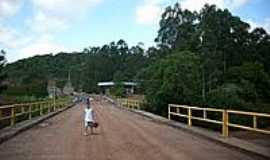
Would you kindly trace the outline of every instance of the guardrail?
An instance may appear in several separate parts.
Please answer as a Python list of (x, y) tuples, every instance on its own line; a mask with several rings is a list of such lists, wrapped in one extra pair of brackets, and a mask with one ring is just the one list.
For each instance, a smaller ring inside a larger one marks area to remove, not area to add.
[(28, 120), (32, 119), (33, 117), (40, 116), (56, 111), (65, 106), (66, 106), (66, 104), (70, 102), (69, 100), (65, 99), (59, 99), (61, 100), (51, 101), (47, 101), (37, 102), (31, 103), (17, 104), (10, 105), (0, 106), (0, 128), (2, 128), (8, 126), (12, 126), (21, 121)]
[[(232, 110), (222, 109), (206, 108), (194, 107), (183, 105), (169, 104), (168, 109), (168, 119), (171, 119), (171, 115), (187, 118), (187, 122), (190, 127), (192, 126), (192, 120), (196, 120), (203, 121), (210, 123), (214, 123), (222, 126), (222, 134), (224, 137), (228, 137), (229, 133), (229, 127), (239, 128), (242, 129), (266, 134), (270, 134), (270, 130), (259, 128), (258, 127), (258, 121), (257, 123), (258, 118), (270, 118), (270, 114), (265, 113), (247, 112)], [(249, 126), (241, 124), (234, 123), (230, 121), (230, 117), (233, 116), (241, 116), (239, 115), (251, 117), (253, 125)], [(211, 118), (208, 115), (209, 112), (216, 113), (214, 114), (220, 115), (221, 119), (215, 118), (217, 119)]]
[(117, 101), (120, 106), (122, 106), (132, 109), (136, 109), (140, 110), (142, 106), (143, 102), (139, 100), (136, 100), (124, 98), (118, 98)]

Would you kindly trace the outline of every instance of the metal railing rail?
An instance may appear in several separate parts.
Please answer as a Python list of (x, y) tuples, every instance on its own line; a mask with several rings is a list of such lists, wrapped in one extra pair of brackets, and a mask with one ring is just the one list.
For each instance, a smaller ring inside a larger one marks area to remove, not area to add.
[[(270, 114), (264, 113), (248, 112), (232, 110), (223, 109), (207, 108), (194, 107), (190, 106), (183, 105), (169, 104), (168, 107), (168, 119), (171, 119), (171, 115), (187, 118), (188, 122), (188, 126), (192, 127), (192, 120), (196, 120), (203, 121), (220, 125), (222, 125), (222, 134), (224, 137), (228, 137), (229, 133), (229, 127), (239, 128), (242, 129), (266, 134), (270, 134), (270, 130), (259, 128), (258, 127), (258, 117), (270, 118)], [(252, 127), (241, 124), (237, 124), (230, 121), (230, 116), (233, 116), (231, 115), (237, 116), (241, 115), (248, 116), (252, 116), (253, 120), (253, 125)], [(210, 113), (208, 112), (213, 112), (221, 115), (221, 120), (213, 119), (209, 118), (207, 113)], [(196, 112), (196, 111), (200, 111), (202, 112), (202, 116), (197, 116), (191, 113)], [(183, 113), (183, 110), (185, 110), (185, 113)]]
[(132, 109), (136, 109), (140, 110), (142, 106), (143, 102), (139, 100), (135, 100), (126, 98), (118, 98), (117, 101), (120, 106), (126, 107)]
[(9, 105), (0, 106), (0, 124), (4, 121), (9, 121), (9, 126), (14, 126), (16, 123), (17, 118), (21, 116), (29, 116), (23, 120), (28, 120), (32, 119), (32, 117), (36, 115), (41, 116), (45, 114), (47, 114), (51, 112), (56, 111), (63, 107), (68, 103), (69, 103), (69, 100), (65, 99), (61, 99), (54, 102), (55, 101), (46, 101), (30, 103), (15, 104)]

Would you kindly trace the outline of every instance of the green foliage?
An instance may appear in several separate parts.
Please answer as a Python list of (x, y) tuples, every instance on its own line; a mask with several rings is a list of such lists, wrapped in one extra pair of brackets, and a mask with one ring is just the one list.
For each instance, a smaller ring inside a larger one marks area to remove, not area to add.
[[(166, 116), (168, 103), (173, 103), (237, 109), (270, 112), (270, 94), (270, 35), (262, 28), (256, 28), (250, 31), (250, 25), (242, 20), (238, 17), (233, 15), (226, 9), (220, 9), (213, 5), (205, 5), (200, 12), (193, 12), (181, 9), (180, 5), (177, 3), (173, 6), (167, 7), (161, 17), (159, 30), (155, 41), (158, 47), (150, 47), (145, 51), (140, 42), (138, 45), (129, 47), (125, 41), (121, 40), (104, 45), (100, 47), (93, 47), (85, 48), (82, 52), (66, 53), (61, 53), (54, 55), (49, 55), (37, 56), (15, 62), (4, 67), (4, 71), (9, 75), (7, 81), (9, 88), (5, 93), (8, 95), (31, 96), (42, 97), (46, 95), (46, 84), (48, 80), (55, 79), (58, 87), (62, 88), (67, 80), (68, 72), (71, 71), (71, 81), (76, 90), (82, 89), (87, 92), (98, 92), (97, 82), (104, 81), (115, 81), (116, 85), (113, 89), (113, 93), (118, 96), (123, 96), (124, 89), (120, 82), (135, 80), (140, 83), (140, 89), (146, 97), (150, 111)], [(2, 81), (1, 70), (4, 66), (0, 64), (0, 81)], [(0, 57), (0, 62), (4, 62), (4, 59)]]
[(194, 53), (187, 51), (183, 52), (177, 52), (171, 55), (167, 56), (167, 57), (156, 62), (152, 65), (146, 70), (145, 75), (147, 75), (148, 79), (145, 79), (145, 86), (147, 86), (146, 91), (146, 97), (147, 101), (151, 104), (153, 112), (160, 113), (164, 116), (167, 112), (167, 104), (170, 102), (185, 104), (188, 104), (193, 101), (198, 101), (199, 99), (198, 94), (199, 96), (199, 59)]
[(117, 82), (119, 83), (116, 83), (114, 87), (112, 88), (112, 92), (113, 96), (120, 97), (124, 97), (125, 95), (125, 91), (124, 87), (121, 83)]
[(234, 67), (231, 68), (226, 76), (227, 80), (238, 85), (241, 87), (241, 92), (240, 94), (241, 98), (247, 102), (254, 103), (269, 103), (270, 95), (270, 79), (269, 74), (265, 73), (263, 65), (258, 63), (244, 63), (243, 65)]
[(124, 97), (125, 93), (125, 89), (122, 83), (124, 81), (128, 80), (124, 74), (123, 76), (123, 73), (119, 71), (116, 71), (113, 77), (113, 80), (115, 83), (114, 87), (112, 89), (112, 94), (117, 97)]
[(4, 68), (6, 64), (6, 61), (5, 56), (6, 52), (3, 50), (1, 50), (0, 53), (0, 93), (4, 90), (6, 89), (6, 85), (4, 83), (5, 79), (6, 81), (7, 76), (3, 71)]
[[(240, 93), (242, 92), (240, 87), (234, 84), (227, 83), (222, 85), (217, 88), (210, 91), (209, 91), (207, 100), (208, 98), (207, 104), (208, 106), (216, 108), (229, 109), (232, 107), (233, 107), (233, 109), (243, 109), (242, 107), (244, 106), (244, 102), (239, 96)], [(239, 108), (234, 108), (236, 107), (238, 107)]]
[[(156, 41), (159, 48), (149, 48), (147, 52), (149, 56), (150, 62), (149, 67), (138, 72), (137, 78), (144, 82), (142, 85), (146, 93), (149, 106), (152, 106), (154, 112), (165, 115), (168, 103), (188, 104), (214, 107), (240, 109), (258, 111), (270, 111), (269, 102), (269, 85), (270, 61), (268, 52), (270, 48), (270, 36), (263, 28), (257, 28), (250, 32), (250, 25), (243, 21), (238, 17), (233, 15), (227, 10), (218, 9), (215, 5), (205, 5), (200, 12), (193, 12), (181, 9), (179, 3), (166, 8), (160, 20), (160, 27)], [(190, 72), (186, 72), (183, 66), (193, 62), (189, 60), (181, 60), (175, 62), (179, 57), (169, 59), (170, 55), (182, 53), (187, 50), (193, 52), (196, 56), (196, 65), (190, 65)]]
[(144, 67), (147, 63), (147, 58), (144, 54), (144, 50), (140, 44), (135, 46), (129, 47), (124, 40), (120, 40), (117, 42), (111, 42), (110, 44), (99, 47), (95, 47), (85, 48), (82, 52), (64, 53), (59, 53), (55, 55), (50, 54), (48, 55), (37, 56), (25, 59), (9, 64), (5, 68), (5, 73), (7, 73), (9, 77), (7, 81), (10, 87), (10, 89), (6, 91), (6, 95), (30, 96), (33, 95), (37, 97), (42, 97), (47, 96), (47, 84), (50, 79), (55, 79), (57, 87), (63, 88), (68, 78), (69, 70), (71, 74), (71, 81), (76, 90), (81, 90), (88, 92), (94, 92), (98, 93), (99, 89), (97, 83), (101, 81), (111, 81), (120, 73), (124, 80), (132, 81), (136, 75), (137, 71)]

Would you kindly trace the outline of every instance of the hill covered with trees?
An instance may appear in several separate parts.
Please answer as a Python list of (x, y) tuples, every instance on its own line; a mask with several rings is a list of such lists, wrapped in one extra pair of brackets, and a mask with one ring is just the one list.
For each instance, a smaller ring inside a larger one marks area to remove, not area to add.
[(76, 89), (81, 89), (87, 92), (99, 92), (96, 85), (98, 81), (124, 80), (134, 80), (140, 83), (151, 111), (163, 115), (167, 114), (167, 104), (172, 103), (229, 108), (248, 110), (265, 111), (270, 111), (270, 35), (262, 28), (258, 28), (252, 29), (248, 23), (243, 21), (238, 17), (231, 14), (227, 9), (223, 10), (217, 8), (213, 5), (205, 5), (200, 12), (193, 12), (181, 9), (180, 5), (177, 3), (173, 6), (168, 6), (162, 15), (160, 22), (160, 26), (155, 41), (157, 45), (144, 50), (141, 44), (131, 47), (123, 40), (98, 47), (93, 47), (85, 48), (82, 52), (51, 54), (24, 59), (7, 65), (4, 70), (8, 75), (8, 89), (4, 94), (11, 95), (25, 95), (46, 96), (46, 87), (48, 79), (55, 79), (59, 87), (63, 86), (67, 79), (68, 72), (70, 71), (72, 76), (72, 82)]
[(134, 75), (136, 75), (137, 71), (144, 67), (147, 63), (147, 58), (143, 55), (144, 51), (140, 45), (129, 47), (124, 40), (120, 40), (117, 42), (111, 42), (110, 44), (99, 47), (93, 47), (85, 48), (82, 52), (66, 53), (59, 53), (55, 55), (50, 54), (48, 55), (37, 56), (17, 61), (17, 62), (9, 64), (5, 67), (5, 71), (8, 75), (8, 80), (9, 88), (5, 93), (9, 95), (32, 95), (40, 97), (48, 95), (46, 88), (49, 80), (55, 80), (58, 87), (62, 88), (66, 82), (70, 71), (72, 83), (76, 90), (82, 90), (86, 92), (98, 92), (97, 82), (102, 81), (110, 81), (116, 78), (120, 80), (128, 80), (133, 79)]

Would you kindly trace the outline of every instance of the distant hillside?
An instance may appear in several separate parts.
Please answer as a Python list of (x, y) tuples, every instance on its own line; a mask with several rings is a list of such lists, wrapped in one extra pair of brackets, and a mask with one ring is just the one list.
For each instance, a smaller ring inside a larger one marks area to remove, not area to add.
[[(120, 81), (137, 79), (140, 83), (141, 88), (149, 107), (146, 107), (151, 111), (166, 116), (168, 103), (172, 103), (222, 108), (269, 112), (270, 108), (270, 36), (264, 28), (257, 28), (251, 29), (250, 25), (231, 13), (226, 9), (220, 9), (213, 5), (206, 5), (198, 12), (194, 12), (183, 9), (177, 2), (175, 5), (167, 7), (161, 17), (156, 39), (156, 47), (151, 47), (144, 51), (141, 44), (129, 47), (124, 40), (97, 47), (86, 48), (82, 52), (70, 53), (60, 53), (56, 55), (46, 55), (29, 58), (10, 64), (5, 67), (5, 71), (8, 75), (8, 89), (4, 94), (11, 96), (26, 96), (45, 97), (47, 94), (46, 88), (48, 80), (55, 79), (58, 87), (62, 88), (66, 82), (70, 70), (72, 83), (76, 90), (81, 89), (87, 92), (98, 92), (97, 82), (102, 81)], [(115, 89), (115, 93), (122, 93), (121, 86)]]
[(4, 69), (8, 76), (8, 89), (4, 94), (11, 95), (22, 95), (47, 96), (46, 86), (47, 87), (48, 80), (55, 79), (58, 87), (62, 88), (66, 82), (68, 77), (68, 73), (70, 70), (72, 83), (76, 90), (81, 89), (87, 92), (97, 92), (98, 90), (96, 85), (98, 81), (110, 81), (115, 78), (119, 78), (123, 80), (132, 80), (138, 71), (139, 70), (146, 65), (146, 58), (144, 55), (144, 50), (139, 46), (128, 47), (124, 40), (120, 40), (116, 43), (112, 41), (109, 45), (105, 45), (101, 47), (86, 48), (83, 52), (65, 53), (59, 53), (55, 55), (49, 54), (47, 55), (37, 56), (21, 60), (7, 65)]

